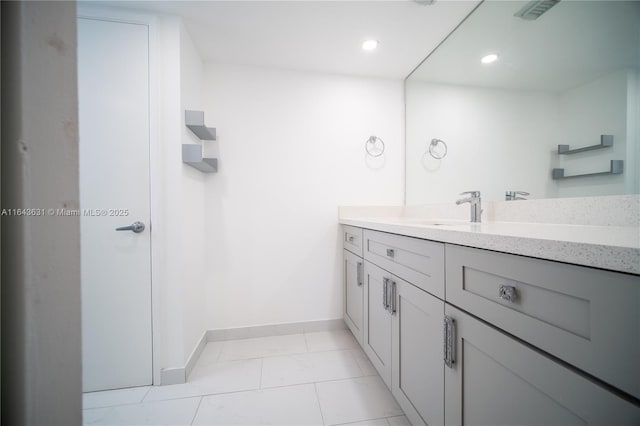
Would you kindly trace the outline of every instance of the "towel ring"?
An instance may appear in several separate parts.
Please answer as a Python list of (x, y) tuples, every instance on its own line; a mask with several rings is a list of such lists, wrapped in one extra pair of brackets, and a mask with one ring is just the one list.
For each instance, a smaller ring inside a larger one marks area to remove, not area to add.
[[(434, 158), (439, 160), (444, 158), (447, 154), (448, 149), (447, 144), (443, 141), (439, 139), (432, 139), (428, 149), (429, 154)], [(440, 154), (436, 150), (436, 149), (441, 143), (444, 147), (444, 152)]]
[[(384, 153), (385, 149), (385, 145), (383, 140), (376, 136), (370, 136), (365, 143), (365, 147), (367, 154), (373, 157), (379, 157)], [(376, 146), (378, 142), (381, 144), (381, 147), (376, 149)]]

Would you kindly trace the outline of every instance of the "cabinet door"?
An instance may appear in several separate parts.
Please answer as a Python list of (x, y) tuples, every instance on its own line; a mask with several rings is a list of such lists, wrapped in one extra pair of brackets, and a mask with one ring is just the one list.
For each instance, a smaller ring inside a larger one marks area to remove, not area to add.
[(364, 336), (363, 347), (370, 360), (388, 387), (391, 389), (391, 314), (386, 308), (387, 303), (385, 299), (386, 293), (384, 289), (385, 283), (392, 278), (391, 274), (374, 265), (369, 262), (365, 261), (364, 304)]
[(363, 259), (346, 250), (343, 250), (344, 256), (344, 286), (345, 290), (344, 317), (346, 323), (360, 344), (362, 344), (363, 332)]
[(392, 317), (393, 330), (392, 353), (392, 393), (414, 426), (423, 424), (440, 425), (444, 424), (444, 372), (442, 338), (443, 332), (444, 302), (428, 293), (394, 276), (393, 294), (395, 305), (395, 312)]
[(452, 368), (445, 367), (445, 424), (450, 425), (587, 425), (640, 425), (640, 408), (618, 397), (574, 371), (569, 369), (514, 339), (447, 304), (445, 308), (446, 315), (454, 319), (455, 338), (454, 361)]

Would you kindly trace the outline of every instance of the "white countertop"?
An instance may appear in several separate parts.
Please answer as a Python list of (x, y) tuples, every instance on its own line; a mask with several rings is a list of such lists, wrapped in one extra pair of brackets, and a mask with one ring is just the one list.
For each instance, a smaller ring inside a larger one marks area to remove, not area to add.
[(338, 221), (343, 224), (431, 240), (557, 261), (640, 275), (640, 227), (575, 225), (540, 223), (498, 222), (486, 222), (475, 224), (469, 222), (410, 217), (373, 217), (341, 216)]

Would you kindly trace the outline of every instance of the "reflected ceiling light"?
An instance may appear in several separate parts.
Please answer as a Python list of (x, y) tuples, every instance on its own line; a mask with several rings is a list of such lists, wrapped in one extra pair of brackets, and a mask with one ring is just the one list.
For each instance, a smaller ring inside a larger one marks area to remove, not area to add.
[(378, 46), (379, 42), (376, 40), (366, 40), (362, 45), (362, 49), (367, 51), (371, 51), (375, 50)]
[(494, 62), (497, 60), (499, 56), (496, 54), (492, 54), (494, 53), (486, 55), (480, 59), (483, 64), (489, 64)]

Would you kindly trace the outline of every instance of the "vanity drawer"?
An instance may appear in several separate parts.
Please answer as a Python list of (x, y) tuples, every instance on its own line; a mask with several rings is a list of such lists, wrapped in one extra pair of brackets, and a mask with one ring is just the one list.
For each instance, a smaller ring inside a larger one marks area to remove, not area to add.
[(561, 263), (447, 244), (446, 249), (446, 301), (492, 324), (640, 399), (640, 277)]
[(444, 298), (444, 244), (410, 237), (369, 230), (364, 230), (364, 255), (365, 259), (422, 289), (442, 299)]
[(363, 230), (364, 229), (347, 225), (343, 225), (342, 230), (343, 248), (348, 250), (358, 256), (363, 257)]

